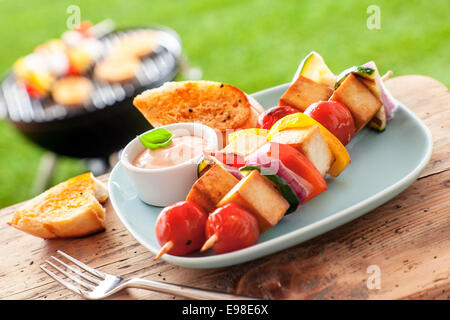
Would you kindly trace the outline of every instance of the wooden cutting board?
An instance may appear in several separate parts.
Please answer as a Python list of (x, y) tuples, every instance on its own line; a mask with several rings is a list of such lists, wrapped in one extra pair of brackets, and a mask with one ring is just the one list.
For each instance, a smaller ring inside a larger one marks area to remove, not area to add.
[[(106, 206), (106, 231), (85, 238), (56, 240), (42, 240), (19, 231), (6, 224), (17, 205), (0, 210), (0, 299), (80, 299), (80, 297), (55, 282), (40, 269), (39, 265), (60, 249), (90, 265), (103, 271), (124, 277), (138, 277), (192, 286), (278, 299), (450, 299), (450, 93), (445, 86), (432, 78), (416, 75), (395, 77), (385, 82), (393, 95), (422, 119), (432, 132), (434, 145), (431, 160), (416, 182), (395, 198), (373, 211), (334, 230), (291, 248), (254, 261), (226, 268), (199, 270), (175, 266), (162, 261), (152, 261), (153, 255), (135, 240), (120, 222), (109, 201)], [(139, 289), (127, 289), (109, 299), (175, 299), (175, 297)], [(108, 174), (100, 178), (107, 183)]]

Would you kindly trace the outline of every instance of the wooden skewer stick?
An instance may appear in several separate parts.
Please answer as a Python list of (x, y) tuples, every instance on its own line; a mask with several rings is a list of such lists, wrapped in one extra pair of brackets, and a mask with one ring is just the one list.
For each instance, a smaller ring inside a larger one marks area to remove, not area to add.
[(158, 253), (153, 259), (154, 260), (155, 260), (159, 259), (162, 255), (166, 253), (170, 250), (171, 250), (174, 245), (174, 242), (172, 241), (168, 241), (161, 249)]
[(202, 253), (210, 248), (217, 242), (218, 238), (217, 234), (214, 234), (206, 241), (200, 250)]
[(384, 74), (381, 78), (382, 81), (385, 81), (389, 79), (393, 74), (394, 73), (390, 70)]

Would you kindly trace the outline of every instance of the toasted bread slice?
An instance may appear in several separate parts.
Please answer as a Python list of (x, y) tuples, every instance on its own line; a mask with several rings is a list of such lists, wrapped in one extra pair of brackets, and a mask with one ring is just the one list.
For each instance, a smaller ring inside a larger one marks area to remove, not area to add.
[(356, 132), (360, 131), (374, 116), (382, 106), (382, 102), (374, 95), (370, 89), (359, 80), (357, 76), (350, 74), (342, 83), (330, 98), (330, 101), (338, 101), (345, 105), (351, 112), (354, 118)]
[(275, 134), (271, 141), (285, 144), (289, 144), (304, 154), (318, 170), (323, 176), (326, 174), (334, 160), (334, 157), (328, 145), (322, 136), (320, 132), (319, 126), (311, 126), (307, 127), (283, 130)]
[(196, 203), (206, 211), (204, 212), (210, 213), (215, 209), (217, 204), (239, 181), (239, 180), (230, 173), (218, 162), (214, 162), (210, 168), (195, 182), (187, 196), (186, 200), (195, 202)]
[(231, 130), (254, 127), (256, 126), (258, 112), (258, 108), (253, 107), (248, 96), (239, 89), (231, 85), (210, 81), (183, 81), (181, 82), (168, 82), (158, 88), (147, 90), (135, 97), (133, 103), (145, 117), (149, 121), (152, 126), (156, 127), (179, 122), (200, 122), (220, 132), (224, 137), (227, 129)]
[(311, 104), (320, 101), (327, 101), (333, 93), (333, 90), (328, 87), (303, 76), (299, 76), (295, 82), (291, 84), (287, 90), (281, 97), (279, 101), (279, 106), (289, 106), (297, 109), (302, 112)]
[(61, 183), (49, 189), (40, 195), (28, 201), (24, 205), (17, 209), (12, 218), (8, 224), (18, 229), (38, 237), (47, 239), (56, 238), (78, 237), (87, 235), (104, 229), (104, 221), (105, 211), (101, 204), (105, 202), (108, 197), (107, 188), (90, 173), (85, 173)]

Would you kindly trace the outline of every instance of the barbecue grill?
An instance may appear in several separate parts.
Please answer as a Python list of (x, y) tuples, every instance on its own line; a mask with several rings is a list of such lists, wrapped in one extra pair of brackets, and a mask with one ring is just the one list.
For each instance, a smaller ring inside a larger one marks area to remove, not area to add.
[(61, 155), (82, 158), (105, 158), (124, 147), (126, 143), (137, 135), (149, 129), (150, 125), (140, 113), (132, 104), (134, 96), (146, 89), (158, 87), (167, 81), (173, 80), (177, 73), (181, 54), (181, 42), (178, 35), (171, 29), (159, 26), (153, 26), (144, 28), (130, 28), (115, 31), (100, 38), (107, 49), (114, 40), (125, 33), (130, 34), (139, 30), (152, 29), (158, 31), (159, 46), (152, 54), (142, 59), (141, 67), (134, 80), (123, 83), (116, 83), (112, 84), (100, 82), (91, 77), (94, 86), (89, 101), (82, 106), (75, 108), (58, 104), (52, 98), (38, 99), (31, 99), (26, 90), (16, 79), (12, 71), (7, 72), (0, 87), (0, 117), (6, 118), (22, 133), (28, 138), (44, 148)]

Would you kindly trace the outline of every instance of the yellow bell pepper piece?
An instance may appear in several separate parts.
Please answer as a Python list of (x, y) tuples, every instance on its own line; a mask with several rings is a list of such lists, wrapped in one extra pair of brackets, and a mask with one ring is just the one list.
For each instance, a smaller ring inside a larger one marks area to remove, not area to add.
[(247, 129), (242, 129), (228, 134), (228, 137), (229, 143), (236, 139), (240, 136), (243, 135), (247, 135), (251, 134), (256, 135), (267, 136), (269, 131), (270, 130), (265, 129), (255, 128), (251, 128)]
[(318, 125), (322, 135), (329, 147), (335, 158), (335, 160), (328, 172), (332, 177), (337, 177), (351, 161), (349, 154), (344, 145), (331, 132), (318, 122), (312, 118), (302, 113), (294, 113), (286, 116), (277, 121), (272, 127), (269, 132), (267, 138), (269, 140), (278, 132), (284, 130), (294, 128), (299, 128), (307, 126)]

